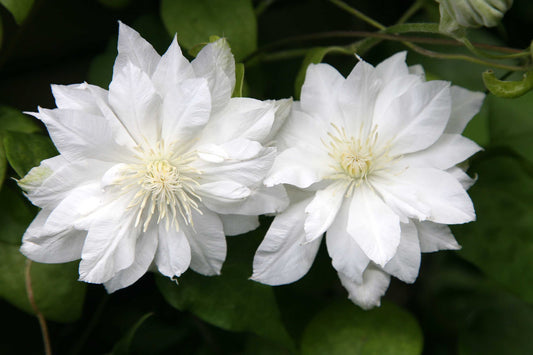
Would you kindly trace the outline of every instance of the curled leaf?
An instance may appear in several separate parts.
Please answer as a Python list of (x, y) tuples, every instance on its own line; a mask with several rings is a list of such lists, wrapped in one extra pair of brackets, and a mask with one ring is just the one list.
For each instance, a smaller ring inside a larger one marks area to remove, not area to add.
[(494, 73), (491, 69), (482, 74), (483, 81), (486, 87), (493, 95), (506, 98), (515, 98), (526, 94), (529, 90), (533, 89), (533, 71), (529, 71), (524, 74), (522, 80), (518, 81), (503, 81), (496, 78)]

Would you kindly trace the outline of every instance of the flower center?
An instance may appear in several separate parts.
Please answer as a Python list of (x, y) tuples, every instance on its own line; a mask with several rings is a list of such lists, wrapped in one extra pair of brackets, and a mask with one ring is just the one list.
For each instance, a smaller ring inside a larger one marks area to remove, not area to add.
[(157, 215), (157, 223), (164, 221), (167, 231), (172, 224), (178, 231), (181, 220), (187, 225), (193, 225), (192, 212), (196, 211), (201, 214), (197, 204), (202, 198), (195, 192), (201, 172), (189, 164), (196, 159), (196, 152), (190, 152), (183, 155), (168, 153), (161, 149), (157, 151), (150, 150), (146, 152), (139, 148), (141, 163), (135, 164), (129, 164), (122, 169), (120, 177), (114, 181), (114, 185), (121, 185), (125, 193), (130, 192), (134, 193), (128, 208), (137, 208), (135, 226), (143, 225), (143, 230), (146, 231), (153, 217)]
[(358, 139), (353, 136), (348, 136), (344, 128), (340, 128), (332, 123), (333, 131), (328, 132), (329, 141), (322, 140), (328, 151), (328, 155), (334, 160), (331, 166), (335, 172), (325, 178), (337, 180), (341, 179), (349, 181), (349, 187), (347, 191), (347, 196), (351, 195), (354, 188), (358, 187), (361, 183), (366, 182), (368, 177), (376, 167), (376, 160), (380, 155), (375, 153), (375, 147), (378, 135), (376, 126), (368, 135), (363, 136), (361, 128)]

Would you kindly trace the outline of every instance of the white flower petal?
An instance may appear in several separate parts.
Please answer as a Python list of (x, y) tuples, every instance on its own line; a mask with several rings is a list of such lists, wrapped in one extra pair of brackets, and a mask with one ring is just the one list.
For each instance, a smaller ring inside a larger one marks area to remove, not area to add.
[(223, 181), (212, 182), (206, 183), (198, 186), (197, 191), (203, 199), (208, 200), (222, 202), (237, 200), (241, 200), (247, 197), (251, 194), (251, 190), (247, 187), (243, 185), (230, 180), (221, 180)]
[(58, 231), (63, 230), (71, 226), (80, 229), (85, 229), (82, 227), (78, 226), (77, 222), (81, 219), (89, 215), (98, 209), (101, 205), (102, 195), (100, 185), (97, 181), (92, 183), (84, 184), (77, 187), (68, 192), (65, 197), (51, 212), (47, 219), (45, 226), (48, 229), (52, 231)]
[(381, 298), (385, 293), (388, 288), (390, 281), (390, 275), (384, 272), (373, 264), (369, 264), (363, 275), (363, 282), (358, 284), (342, 273), (338, 273), (340, 279), (342, 284), (348, 292), (350, 300), (364, 309), (367, 310), (381, 305)]
[(331, 184), (324, 189), (316, 192), (315, 196), (309, 205), (305, 208), (306, 216), (304, 228), (306, 235), (306, 241), (310, 242), (319, 237), (328, 229), (335, 219), (344, 199), (348, 184), (346, 181), (340, 180)]
[(350, 206), (349, 215), (347, 226), (347, 231), (351, 235), (368, 257), (378, 265), (384, 265), (393, 257), (397, 250), (400, 240), (400, 223), (398, 215), (391, 210), (374, 192), (364, 185), (359, 186), (361, 187), (355, 189)]
[(448, 82), (438, 81), (422, 82), (412, 87), (402, 95), (396, 98), (382, 115), (374, 117), (374, 124), (378, 126), (379, 130), (380, 141), (390, 146), (389, 155), (396, 156), (421, 150), (426, 148), (435, 142), (442, 134), (450, 116), (451, 108), (451, 100)]
[[(364, 61), (359, 61), (343, 83), (337, 95), (337, 99), (342, 112), (342, 119), (339, 119), (335, 116), (328, 117), (328, 120), (339, 127), (343, 127), (350, 132), (358, 132), (363, 126), (367, 129), (371, 129), (371, 121), (374, 114), (375, 101), (383, 83), (372, 66)], [(330, 103), (330, 106), (334, 105)]]
[(415, 222), (418, 233), (420, 244), (421, 252), (434, 252), (440, 250), (458, 250), (461, 248), (452, 234), (450, 229), (447, 225), (439, 224), (427, 221)]
[(325, 64), (310, 64), (307, 69), (304, 83), (301, 92), (301, 109), (307, 113), (318, 118), (338, 119), (342, 119), (342, 113), (337, 102), (337, 95), (345, 79), (336, 69), (329, 65)]
[(220, 110), (214, 113), (204, 131), (200, 144), (206, 141), (212, 143), (219, 144), (240, 138), (259, 142), (263, 142), (271, 133), (277, 114), (278, 106), (275, 101), (264, 101), (248, 98), (231, 98), (227, 104)]
[(119, 201), (102, 208), (94, 218), (93, 222), (89, 228), (87, 236), (82, 252), (82, 258), (79, 269), (80, 275), (80, 280), (91, 283), (103, 283), (108, 281), (120, 271), (127, 268), (133, 264), (135, 255), (135, 247), (136, 241), (141, 232), (141, 228), (134, 228), (134, 217), (125, 213), (127, 204), (123, 201)]
[(116, 142), (114, 130), (103, 117), (92, 115), (82, 111), (61, 109), (52, 110), (44, 109), (39, 109), (39, 113), (32, 114), (41, 120), (45, 123), (51, 138), (59, 152), (63, 155), (64, 158), (72, 162), (87, 158), (97, 159), (105, 161), (122, 161), (131, 159), (126, 150)]
[[(82, 175), (69, 171), (64, 178), (62, 173), (72, 166), (65, 160), (63, 156), (59, 155), (49, 159), (43, 160), (40, 165), (31, 169), (22, 179), (17, 181), (18, 185), (26, 192), (26, 196), (31, 200), (33, 204), (42, 208), (49, 205), (55, 206), (63, 199), (65, 194), (71, 189), (78, 184)], [(63, 176), (58, 180), (63, 183), (49, 182), (57, 178), (58, 175)]]
[(25, 232), (22, 240), (21, 253), (33, 260), (42, 263), (61, 263), (73, 261), (81, 258), (81, 252), (87, 232), (74, 229), (70, 226), (62, 230), (49, 231), (45, 226), (46, 221), (50, 213), (50, 210), (41, 210)]
[(265, 187), (261, 185), (250, 189), (250, 195), (241, 200), (219, 202), (207, 199), (203, 201), (209, 208), (215, 212), (225, 214), (229, 213), (250, 216), (255, 216), (263, 214), (281, 212), (288, 206), (289, 202), (285, 189), (281, 184), (273, 187)]
[(133, 64), (129, 63), (113, 75), (113, 79), (109, 87), (109, 102), (117, 117), (138, 145), (142, 144), (146, 142), (151, 143), (159, 140), (161, 127), (158, 119), (161, 101), (150, 79), (147, 74)]
[(332, 264), (337, 271), (357, 283), (363, 283), (362, 275), (369, 263), (369, 259), (352, 237), (348, 234), (347, 229), (349, 210), (349, 202), (344, 202), (336, 218), (326, 233), (326, 243), (328, 252), (332, 260)]
[(189, 62), (183, 55), (178, 43), (176, 35), (171, 44), (164, 55), (163, 55), (158, 63), (152, 76), (152, 81), (154, 85), (159, 93), (165, 93), (170, 92), (174, 88), (179, 86), (184, 80), (194, 78), (195, 76), (192, 66)]
[(466, 174), (464, 170), (458, 167), (452, 167), (446, 170), (446, 172), (447, 172), (457, 179), (461, 184), (465, 190), (467, 190), (477, 181), (477, 177), (473, 178)]
[(195, 167), (202, 172), (202, 181), (209, 182), (213, 182), (227, 180), (231, 180), (246, 186), (255, 186), (260, 184), (271, 167), (276, 154), (276, 148), (266, 148), (262, 154), (252, 160), (236, 161), (227, 160), (222, 162), (220, 155), (217, 161), (196, 161)]
[(376, 66), (375, 70), (377, 75), (383, 79), (383, 80), (388, 81), (396, 77), (407, 76), (409, 73), (409, 69), (407, 66), (406, 61), (407, 51), (403, 51), (397, 53), (386, 59), (382, 62)]
[(395, 103), (397, 98), (401, 96), (415, 86), (423, 82), (418, 76), (412, 75), (407, 75), (403, 76), (398, 76), (385, 81), (381, 90), (377, 94), (375, 100), (374, 117), (380, 118), (387, 114), (387, 111), (391, 104)]
[(290, 283), (299, 279), (306, 274), (313, 262), (321, 242), (321, 237), (309, 243), (305, 242), (304, 222), (305, 220), (305, 207), (311, 200), (307, 199), (289, 207), (287, 210), (276, 216), (269, 229), (264, 239), (255, 254), (253, 264), (253, 274), (251, 279), (269, 285), (280, 285)]
[(127, 268), (120, 271), (108, 281), (104, 283), (104, 285), (108, 293), (112, 293), (118, 290), (129, 286), (135, 282), (146, 273), (152, 262), (158, 245), (157, 230), (157, 226), (153, 225), (148, 228), (146, 232), (142, 232), (136, 243), (135, 250), (135, 260), (132, 265)]
[(155, 258), (155, 263), (159, 271), (164, 275), (170, 277), (179, 276), (188, 269), (191, 261), (191, 251), (187, 237), (183, 229), (178, 231), (176, 231), (172, 225), (168, 230), (161, 223), (158, 227), (159, 242)]
[[(97, 103), (95, 96), (99, 97), (105, 101), (107, 97), (107, 91), (99, 87), (85, 83), (80, 84), (64, 85), (51, 85), (53, 95), (54, 95), (56, 106), (61, 109), (80, 110), (95, 115), (101, 115), (102, 113), (98, 104)], [(90, 86), (92, 90), (88, 90)]]
[(416, 227), (413, 222), (408, 223), (401, 223), (401, 239), (396, 253), (392, 259), (384, 266), (383, 270), (403, 281), (407, 283), (413, 283), (417, 278), (420, 266), (421, 256), (420, 245)]
[(417, 197), (421, 203), (427, 205), (430, 209), (430, 214), (427, 219), (436, 223), (453, 224), (459, 224), (469, 222), (475, 220), (475, 214), (472, 202), (468, 195), (462, 186), (453, 176), (446, 172), (436, 169), (409, 168), (396, 177), (397, 181), (410, 185), (413, 195)]
[(253, 216), (247, 216), (231, 214), (226, 215), (220, 215), (220, 218), (223, 224), (225, 236), (233, 236), (243, 234), (254, 230), (259, 227), (259, 220), (257, 215)]
[(409, 74), (415, 75), (419, 77), (421, 80), (425, 81), (426, 77), (424, 68), (420, 64), (416, 64), (408, 67)]
[(273, 102), (275, 106), (275, 115), (273, 123), (269, 135), (261, 142), (265, 144), (270, 144), (274, 140), (275, 140), (279, 131), (286, 121), (289, 116), (293, 102), (292, 98), (288, 99), (284, 99), (280, 100), (272, 101), (267, 100), (267, 102)]
[(466, 89), (456, 86), (452, 86), (450, 89), (452, 104), (452, 110), (450, 115), (450, 119), (447, 126), (446, 125), (445, 133), (454, 134), (461, 134), (470, 120), (471, 120), (474, 115), (478, 113), (483, 103), (485, 96), (483, 93), (470, 91)]
[(220, 39), (215, 42), (207, 44), (198, 54), (191, 64), (197, 77), (202, 77), (207, 79), (212, 97), (212, 103), (213, 111), (217, 111), (221, 108), (225, 106), (230, 99), (235, 85), (235, 64), (233, 56), (226, 40)]
[(183, 144), (195, 140), (208, 121), (211, 113), (211, 95), (209, 91), (208, 84), (204, 78), (186, 80), (175, 86), (170, 89), (163, 98), (161, 113), (161, 135), (163, 139), (168, 142), (180, 142), (176, 149), (183, 149), (188, 147), (188, 145), (182, 148)]
[(443, 134), (434, 144), (427, 149), (403, 156), (402, 163), (408, 166), (417, 167), (432, 167), (445, 170), (468, 159), (468, 158), (482, 149), (479, 145), (469, 139), (458, 134)]
[(401, 174), (401, 172), (395, 172), (391, 174), (383, 174), (372, 176), (371, 181), (373, 187), (383, 199), (388, 206), (399, 216), (402, 223), (406, 223), (412, 218), (422, 220), (426, 219), (430, 216), (431, 212), (430, 206), (418, 197), (413, 188), (412, 184), (401, 179), (397, 179), (397, 176)]
[(193, 211), (193, 218), (194, 226), (183, 225), (184, 232), (188, 239), (191, 250), (191, 261), (190, 268), (199, 273), (205, 275), (219, 275), (226, 256), (226, 242), (223, 230), (223, 225), (218, 215), (202, 207), (200, 216), (199, 212)]
[(113, 77), (126, 66), (131, 63), (150, 76), (152, 75), (160, 59), (160, 57), (150, 43), (149, 43), (140, 36), (139, 33), (123, 23), (119, 21), (118, 54), (114, 66)]
[(301, 188), (305, 188), (323, 179), (329, 173), (331, 169), (328, 165), (329, 162), (312, 155), (307, 152), (295, 147), (296, 148), (290, 148), (280, 153), (275, 160), (271, 170), (264, 182), (266, 186), (272, 186), (283, 183), (293, 185)]
[(248, 160), (256, 157), (265, 150), (259, 142), (246, 139), (238, 138), (222, 144), (220, 145), (208, 144), (197, 147), (197, 151), (200, 158), (208, 162), (219, 163), (223, 162), (225, 160)]
[(285, 124), (280, 130), (276, 138), (276, 145), (280, 152), (293, 147), (298, 147), (303, 150), (308, 152), (309, 156), (318, 157), (322, 159), (326, 159), (328, 154), (324, 152), (324, 146), (321, 140), (324, 133), (333, 127), (326, 121), (316, 118), (302, 111), (300, 107), (300, 102), (294, 102), (290, 116), (286, 120)]

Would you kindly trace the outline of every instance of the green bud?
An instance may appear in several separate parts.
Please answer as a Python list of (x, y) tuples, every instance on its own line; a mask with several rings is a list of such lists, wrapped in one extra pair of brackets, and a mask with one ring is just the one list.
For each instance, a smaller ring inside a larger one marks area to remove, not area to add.
[(456, 35), (460, 35), (464, 28), (485, 26), (486, 27), (493, 27), (497, 25), (503, 17), (505, 12), (511, 7), (513, 0), (436, 0), (440, 5), (440, 22), (439, 29), (441, 32), (450, 33)]

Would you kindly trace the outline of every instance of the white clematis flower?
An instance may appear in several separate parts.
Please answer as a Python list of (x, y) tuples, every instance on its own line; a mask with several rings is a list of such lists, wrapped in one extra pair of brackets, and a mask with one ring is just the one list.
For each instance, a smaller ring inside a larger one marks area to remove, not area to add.
[(395, 55), (375, 67), (360, 61), (346, 79), (328, 64), (309, 65), (300, 101), (293, 104), (293, 110), (278, 138), (280, 152), (265, 182), (268, 187), (288, 183), (292, 204), (276, 217), (254, 257), (253, 280), (272, 285), (286, 284), (299, 279), (308, 271), (318, 250), (322, 235), (326, 232), (326, 245), (334, 266), (352, 301), (364, 308), (376, 307), (388, 287), (391, 275), (409, 283), (415, 282), (420, 264), (420, 253), (459, 248), (447, 225), (465, 223), (475, 220), (474, 208), (466, 190), (473, 181), (456, 165), (481, 149), (478, 145), (461, 135), (467, 123), (480, 108), (485, 95), (449, 85), (443, 81), (425, 81), (420, 67), (407, 68), (404, 52)]
[(234, 60), (227, 43), (224, 39), (206, 45), (191, 63), (184, 57), (175, 38), (168, 50), (162, 57), (136, 32), (120, 22), (117, 58), (109, 91), (87, 84), (52, 87), (58, 109), (41, 109), (33, 115), (44, 122), (60, 155), (44, 161), (19, 182), (30, 200), (42, 209), (24, 235), (21, 252), (37, 262), (58, 263), (80, 259), (80, 280), (92, 283), (104, 283), (109, 292), (128, 286), (141, 277), (152, 266), (168, 277), (179, 276), (189, 268), (205, 275), (219, 274), (226, 255), (225, 233), (238, 234), (257, 228), (257, 214), (278, 212), (286, 207), (288, 200), (283, 188), (265, 189), (262, 181), (274, 161), (276, 149), (267, 144), (290, 110), (290, 101), (261, 101), (248, 98), (231, 98), (235, 83)]

